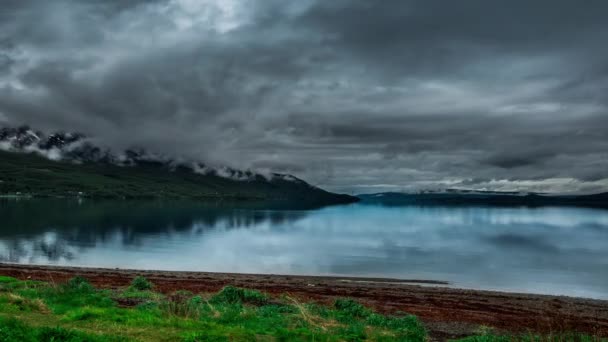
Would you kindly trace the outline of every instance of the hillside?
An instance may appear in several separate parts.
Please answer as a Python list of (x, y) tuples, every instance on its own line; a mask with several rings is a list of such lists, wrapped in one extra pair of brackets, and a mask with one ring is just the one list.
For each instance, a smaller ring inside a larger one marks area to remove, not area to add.
[(94, 198), (176, 198), (296, 201), (308, 205), (323, 205), (354, 202), (358, 199), (350, 196), (334, 194), (312, 186), (303, 181), (291, 176), (277, 176), (269, 178), (253, 174), (247, 180), (236, 180), (214, 174), (200, 174), (184, 167), (170, 169), (167, 165), (152, 163), (144, 163), (132, 166), (118, 166), (113, 164), (100, 162), (82, 162), (78, 164), (71, 161), (53, 161), (35, 154), (19, 153), (0, 151), (0, 194), (42, 197), (72, 197), (76, 196)]

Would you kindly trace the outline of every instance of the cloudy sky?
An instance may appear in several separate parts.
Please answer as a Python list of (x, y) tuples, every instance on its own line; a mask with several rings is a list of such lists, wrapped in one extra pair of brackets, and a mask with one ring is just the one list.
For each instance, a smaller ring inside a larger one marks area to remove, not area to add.
[(544, 0), (383, 1), (353, 0), (160, 0), (156, 1), (38, 0), (3, 0), (0, 4), (0, 121), (13, 125), (25, 123), (42, 130), (77, 130), (119, 147), (138, 145), (169, 154), (187, 156), (230, 166), (291, 173), (330, 190), (359, 193), (392, 190), (433, 189), (451, 187), (506, 190), (569, 191), (608, 191), (608, 2), (601, 0), (578, 1)]

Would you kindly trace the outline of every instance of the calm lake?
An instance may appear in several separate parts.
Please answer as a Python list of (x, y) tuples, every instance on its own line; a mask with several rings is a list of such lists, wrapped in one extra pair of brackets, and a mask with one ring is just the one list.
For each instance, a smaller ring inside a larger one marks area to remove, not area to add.
[(287, 274), (365, 276), (449, 281), (452, 286), (459, 287), (566, 295), (608, 299), (608, 211), (577, 208), (419, 207), (414, 206), (394, 207), (360, 204), (329, 207), (313, 210), (266, 210), (214, 203), (102, 201), (82, 200), (5, 200), (0, 200), (0, 261), (18, 263), (89, 266), (148, 269)]

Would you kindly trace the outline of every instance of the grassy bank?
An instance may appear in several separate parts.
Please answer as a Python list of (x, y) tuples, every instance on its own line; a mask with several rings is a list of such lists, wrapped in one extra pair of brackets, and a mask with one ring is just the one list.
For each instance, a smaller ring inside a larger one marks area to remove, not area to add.
[(203, 341), (298, 340), (333, 341), (370, 339), (380, 340), (424, 341), (425, 332), (420, 322), (413, 316), (390, 317), (379, 315), (351, 300), (338, 300), (331, 308), (299, 301), (286, 295), (279, 298), (272, 298), (258, 291), (227, 287), (215, 294), (194, 294), (180, 291), (167, 296), (154, 292), (151, 284), (142, 278), (136, 278), (130, 287), (118, 291), (96, 290), (83, 278), (74, 278), (66, 284), (60, 285), (29, 281), (19, 281), (5, 276), (1, 279), (0, 306), (0, 341), (35, 341), (39, 340), (68, 341), (129, 341), (133, 340), (150, 341)]
[[(329, 306), (302, 302), (286, 294), (273, 297), (258, 291), (231, 287), (227, 287), (216, 293), (193, 294), (182, 290), (166, 295), (155, 292), (153, 284), (141, 277), (135, 278), (129, 287), (117, 290), (97, 290), (84, 279), (77, 277), (64, 284), (17, 280), (12, 277), (0, 277), (0, 341), (359, 341), (363, 340), (382, 341), (427, 341), (427, 335), (421, 322), (415, 317), (404, 313), (393, 316), (381, 315), (350, 299), (339, 299)], [(514, 337), (505, 337), (483, 334), (462, 341), (512, 341)], [(521, 336), (523, 340), (542, 341), (538, 336)], [(555, 341), (569, 341), (565, 335), (550, 337)], [(589, 341), (598, 340), (588, 337), (571, 335), (578, 340)]]

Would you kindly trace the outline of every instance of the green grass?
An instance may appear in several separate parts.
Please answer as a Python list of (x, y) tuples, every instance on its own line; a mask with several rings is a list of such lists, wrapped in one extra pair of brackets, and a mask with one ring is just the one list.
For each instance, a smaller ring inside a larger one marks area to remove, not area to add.
[(126, 341), (126, 339), (117, 336), (101, 335), (79, 332), (81, 331), (65, 329), (60, 327), (33, 327), (22, 322), (14, 318), (6, 318), (0, 317), (0, 341), (9, 342), (24, 342), (55, 341), (84, 342), (93, 342)]
[(19, 281), (16, 278), (5, 276), (0, 276), (0, 283), (11, 283)]
[[(324, 306), (312, 303), (304, 303), (288, 296), (274, 298), (259, 291), (228, 286), (214, 294), (194, 294), (187, 291), (179, 291), (166, 295), (153, 292), (153, 284), (144, 278), (137, 277), (128, 288), (113, 291), (96, 289), (81, 277), (74, 278), (64, 284), (53, 284), (29, 281), (21, 281), (8, 277), (0, 277), (0, 341), (358, 341), (367, 340), (390, 341), (425, 341), (426, 333), (421, 323), (414, 316), (391, 317), (380, 315), (352, 300), (339, 300), (331, 306)], [(120, 307), (125, 299), (129, 299), (131, 307)]]
[[(392, 316), (382, 315), (352, 299), (338, 299), (331, 306), (303, 302), (288, 295), (274, 297), (259, 291), (228, 286), (216, 293), (193, 293), (186, 291), (177, 291), (171, 294), (154, 293), (154, 285), (145, 278), (138, 277), (126, 288), (111, 291), (95, 289), (85, 278), (76, 277), (63, 284), (55, 284), (33, 281), (21, 281), (10, 277), (0, 276), (0, 341), (95, 341), (339, 341), (426, 341), (428, 336), (419, 319), (405, 313)], [(579, 334), (521, 335), (501, 336), (494, 334), (491, 328), (480, 330), (480, 335), (456, 340), (460, 342), (505, 342), (509, 341), (544, 342), (580, 341), (585, 342), (608, 341)]]

